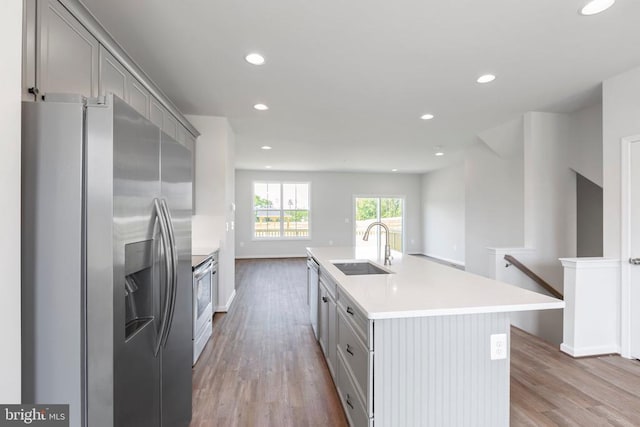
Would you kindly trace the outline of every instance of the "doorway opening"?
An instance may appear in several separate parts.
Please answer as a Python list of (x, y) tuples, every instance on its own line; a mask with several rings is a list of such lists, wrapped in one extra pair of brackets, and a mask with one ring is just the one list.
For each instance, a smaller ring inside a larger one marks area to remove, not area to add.
[(379, 254), (384, 245), (383, 232), (380, 227), (375, 227), (371, 229), (368, 241), (364, 241), (363, 237), (368, 226), (372, 223), (378, 221), (383, 223), (389, 227), (389, 236), (386, 237), (391, 248), (392, 252), (403, 253), (404, 198), (390, 197), (369, 196), (367, 197), (355, 197), (354, 204), (354, 225), (355, 245), (358, 249), (368, 247), (377, 250)]

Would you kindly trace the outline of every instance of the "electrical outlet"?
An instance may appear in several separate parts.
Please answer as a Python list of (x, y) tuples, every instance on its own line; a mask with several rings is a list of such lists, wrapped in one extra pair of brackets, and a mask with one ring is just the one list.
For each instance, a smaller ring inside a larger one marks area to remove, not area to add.
[(506, 359), (508, 350), (507, 345), (507, 338), (506, 334), (492, 334), (490, 337), (491, 356), (491, 360), (497, 360)]

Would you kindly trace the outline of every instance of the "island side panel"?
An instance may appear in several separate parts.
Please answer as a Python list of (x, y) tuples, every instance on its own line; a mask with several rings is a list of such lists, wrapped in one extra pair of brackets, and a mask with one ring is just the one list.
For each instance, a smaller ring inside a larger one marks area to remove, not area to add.
[[(399, 426), (481, 426), (496, 427), (509, 425), (510, 325), (508, 313), (491, 313), (448, 316), (374, 320), (374, 410), (376, 427)], [(491, 334), (507, 334), (507, 359), (490, 360), (490, 338)]]

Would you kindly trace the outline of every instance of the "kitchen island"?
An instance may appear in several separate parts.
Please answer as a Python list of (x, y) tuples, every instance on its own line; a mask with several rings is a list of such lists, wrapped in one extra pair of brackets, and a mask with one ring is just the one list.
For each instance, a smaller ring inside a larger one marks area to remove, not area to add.
[[(509, 312), (564, 308), (563, 301), (439, 264), (417, 256), (397, 256), (388, 267), (373, 253), (348, 247), (307, 248), (308, 256), (319, 264), (318, 283), (309, 282), (309, 293), (318, 292), (320, 298), (309, 298), (318, 303), (317, 312), (318, 337), (350, 424), (356, 426), (410, 426), (507, 426), (509, 422)], [(347, 275), (334, 264), (371, 261), (386, 274)]]

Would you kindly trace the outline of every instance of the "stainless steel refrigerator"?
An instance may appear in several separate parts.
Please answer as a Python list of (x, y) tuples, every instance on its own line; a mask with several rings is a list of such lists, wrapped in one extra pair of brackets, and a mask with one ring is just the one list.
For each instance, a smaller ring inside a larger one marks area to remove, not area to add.
[(70, 404), (70, 426), (187, 426), (191, 420), (192, 390), (191, 369), (192, 351), (191, 218), (192, 170), (191, 153), (117, 97), (109, 96), (88, 101), (79, 96), (47, 95), (45, 102), (23, 102), (22, 227), (23, 403)]

